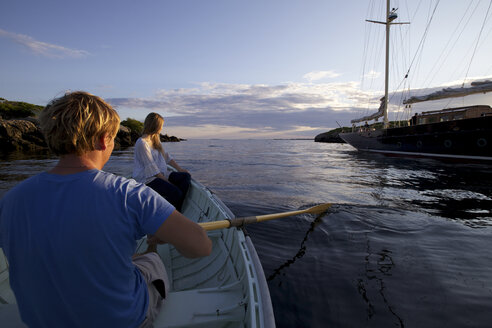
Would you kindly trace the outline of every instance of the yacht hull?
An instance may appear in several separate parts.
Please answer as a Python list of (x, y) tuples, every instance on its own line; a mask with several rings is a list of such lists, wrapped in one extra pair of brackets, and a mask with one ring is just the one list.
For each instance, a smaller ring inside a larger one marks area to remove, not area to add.
[(492, 163), (492, 116), (481, 117), (443, 122), (371, 131), (363, 131), (347, 133), (341, 133), (340, 137), (347, 143), (359, 150), (383, 153), (390, 155), (417, 157), (428, 157), (469, 161), (487, 162)]

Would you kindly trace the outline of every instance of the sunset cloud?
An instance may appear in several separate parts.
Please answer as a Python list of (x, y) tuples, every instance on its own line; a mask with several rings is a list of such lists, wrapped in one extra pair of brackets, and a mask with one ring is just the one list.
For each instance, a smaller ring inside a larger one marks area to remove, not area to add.
[[(156, 92), (153, 98), (116, 98), (106, 99), (125, 117), (143, 117), (152, 111), (160, 113), (166, 117), (166, 129), (177, 131), (179, 135), (226, 138), (231, 136), (247, 138), (251, 137), (312, 136), (340, 125), (349, 126), (352, 119), (370, 114), (380, 106), (381, 90), (361, 92), (359, 82), (305, 83), (290, 83), (272, 86), (263, 84), (253, 85), (216, 83), (204, 82), (191, 88), (171, 89), (163, 89)], [(394, 119), (402, 109), (398, 104), (405, 96), (400, 91), (390, 95), (390, 119)], [(417, 89), (413, 92), (420, 93), (426, 91)]]
[[(135, 116), (144, 115), (151, 111), (158, 112), (166, 117), (166, 125), (170, 128), (180, 126), (181, 132), (203, 130), (205, 135), (214, 134), (222, 137), (234, 131), (244, 136), (256, 134), (264, 137), (274, 136), (282, 131), (296, 135), (314, 136), (319, 131), (325, 131), (338, 122), (348, 122), (351, 118), (367, 111), (367, 100), (371, 98), (379, 99), (370, 93), (358, 91), (358, 83), (341, 83), (314, 84), (292, 83), (271, 86), (267, 85), (226, 84), (220, 83), (200, 83), (196, 87), (187, 89), (165, 89), (157, 91), (153, 99), (133, 98), (116, 98), (106, 99), (121, 112), (130, 113)], [(374, 107), (378, 106), (380, 102), (374, 101)]]

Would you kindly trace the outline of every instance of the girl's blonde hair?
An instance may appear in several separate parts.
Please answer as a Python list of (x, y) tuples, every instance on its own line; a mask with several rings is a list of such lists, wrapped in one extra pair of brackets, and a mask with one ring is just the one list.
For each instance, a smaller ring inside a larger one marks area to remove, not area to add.
[(56, 155), (74, 154), (81, 155), (89, 151), (95, 150), (96, 141), (107, 133), (113, 139), (116, 135), (119, 128), (120, 120), (119, 116), (113, 108), (101, 98), (82, 91), (77, 91), (68, 93), (61, 97), (53, 100), (44, 108), (39, 117), (40, 126), (49, 147)]
[(164, 118), (160, 115), (153, 112), (148, 114), (144, 121), (144, 125), (142, 134), (146, 134), (150, 136), (152, 149), (153, 148), (157, 150), (164, 156), (165, 156), (163, 148), (160, 139), (160, 132), (163, 126)]

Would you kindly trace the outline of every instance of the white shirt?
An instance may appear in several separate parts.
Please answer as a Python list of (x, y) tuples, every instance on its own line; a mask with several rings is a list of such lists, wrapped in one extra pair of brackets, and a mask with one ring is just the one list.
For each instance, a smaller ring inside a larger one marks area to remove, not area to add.
[(171, 172), (168, 170), (167, 165), (173, 158), (168, 153), (164, 151), (165, 156), (162, 155), (160, 151), (151, 147), (148, 143), (141, 138), (136, 141), (134, 153), (134, 161), (133, 178), (138, 182), (144, 183), (146, 184), (155, 179), (158, 173), (162, 173), (168, 178)]

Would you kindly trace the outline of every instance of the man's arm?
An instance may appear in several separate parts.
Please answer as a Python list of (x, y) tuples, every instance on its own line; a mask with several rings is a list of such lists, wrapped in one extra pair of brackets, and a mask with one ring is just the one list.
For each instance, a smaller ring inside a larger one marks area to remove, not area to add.
[(175, 246), (178, 251), (185, 257), (193, 258), (211, 255), (212, 247), (212, 243), (204, 229), (199, 225), (189, 219), (179, 212), (175, 210), (164, 222), (158, 229), (154, 235), (160, 241), (169, 243)]

